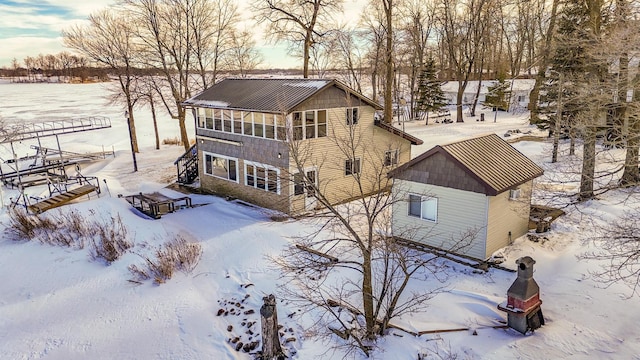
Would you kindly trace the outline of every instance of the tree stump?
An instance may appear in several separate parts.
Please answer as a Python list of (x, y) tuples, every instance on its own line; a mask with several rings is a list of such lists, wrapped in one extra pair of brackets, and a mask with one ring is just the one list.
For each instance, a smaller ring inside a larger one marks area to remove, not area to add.
[(262, 337), (262, 354), (260, 358), (263, 360), (284, 359), (285, 357), (279, 340), (276, 301), (275, 295), (271, 294), (262, 298), (264, 302), (260, 310), (261, 317)]

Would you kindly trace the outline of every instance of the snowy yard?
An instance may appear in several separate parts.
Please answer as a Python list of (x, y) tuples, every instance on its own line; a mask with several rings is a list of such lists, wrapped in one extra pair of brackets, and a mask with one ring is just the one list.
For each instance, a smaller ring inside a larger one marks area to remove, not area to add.
[[(269, 211), (211, 196), (191, 195), (196, 207), (167, 214), (157, 221), (143, 218), (118, 196), (156, 191), (175, 196), (182, 196), (165, 187), (176, 178), (173, 162), (183, 151), (182, 146), (166, 145), (155, 151), (151, 116), (144, 109), (135, 115), (141, 151), (137, 158), (139, 171), (134, 174), (124, 113), (119, 107), (105, 104), (103, 84), (0, 84), (0, 116), (6, 122), (100, 115), (110, 117), (113, 128), (59, 136), (62, 150), (83, 152), (115, 149), (115, 156), (83, 167), (82, 174), (99, 177), (103, 185), (102, 196), (63, 207), (62, 212), (73, 208), (88, 217), (107, 218), (119, 215), (129, 228), (134, 247), (125, 256), (109, 265), (92, 259), (87, 249), (55, 247), (34, 242), (16, 242), (3, 235), (0, 240), (0, 359), (252, 359), (250, 354), (235, 350), (238, 342), (249, 343), (260, 340), (259, 310), (264, 296), (277, 292), (278, 274), (266, 257), (279, 254), (292, 237), (310, 231), (310, 225), (303, 221), (272, 222)], [(545, 242), (531, 242), (524, 236), (500, 251), (506, 259), (504, 266), (515, 269), (515, 259), (529, 255), (536, 260), (534, 277), (540, 287), (546, 325), (526, 337), (512, 330), (491, 328), (507, 318), (496, 306), (504, 301), (515, 274), (495, 268), (484, 274), (454, 262), (448, 264), (448, 292), (435, 297), (426, 311), (395, 322), (412, 332), (466, 328), (471, 330), (414, 336), (395, 329), (381, 340), (373, 359), (416, 360), (421, 353), (432, 359), (449, 352), (461, 359), (640, 359), (640, 308), (637, 297), (628, 299), (629, 289), (619, 284), (605, 288), (591, 278), (590, 271), (598, 270), (601, 262), (578, 260), (578, 255), (592, 248), (593, 224), (610, 220), (639, 202), (622, 202), (627, 192), (615, 190), (596, 200), (566, 208), (567, 214), (554, 222)], [(202, 245), (203, 255), (197, 267), (190, 274), (178, 273), (165, 284), (133, 283), (127, 266), (140, 263), (173, 233)], [(492, 112), (486, 111), (486, 122), (469, 119), (464, 123), (443, 124), (405, 123), (404, 130), (426, 141), (411, 151), (414, 157), (434, 146), (478, 134), (495, 133), (502, 136), (509, 130), (538, 132), (527, 124), (527, 114), (512, 115), (499, 113), (494, 124)], [(313, 321), (313, 314), (300, 314), (294, 305), (278, 299), (278, 316), (294, 359), (342, 359), (343, 353), (329, 350), (331, 344), (317, 342), (303, 330)], [(513, 145), (545, 169), (545, 176), (537, 180), (548, 189), (562, 189), (556, 175), (564, 163), (550, 164), (550, 142), (521, 141)], [(178, 137), (178, 123), (163, 115), (160, 120), (160, 139)], [(5, 207), (0, 210), (1, 231), (9, 223)], [(30, 151), (28, 143), (15, 145), (19, 157)], [(12, 155), (6, 143), (0, 149), (2, 160)], [(16, 194), (16, 190), (4, 189), (3, 203)], [(193, 136), (193, 119), (188, 118), (189, 135)], [(416, 282), (413, 286), (433, 286)]]

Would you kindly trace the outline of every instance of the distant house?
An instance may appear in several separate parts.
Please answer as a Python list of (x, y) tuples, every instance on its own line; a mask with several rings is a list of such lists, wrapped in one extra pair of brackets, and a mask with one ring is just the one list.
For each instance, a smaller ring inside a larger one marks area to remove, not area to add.
[[(307, 185), (310, 180), (324, 190), (332, 204), (349, 200), (354, 195), (355, 176), (364, 175), (373, 170), (377, 159), (386, 172), (409, 160), (411, 144), (422, 144), (421, 140), (374, 119), (374, 114), (381, 106), (336, 80), (314, 79), (244, 79), (225, 79), (183, 103), (184, 107), (191, 108), (196, 122), (196, 135), (200, 185), (204, 190), (237, 198), (265, 207), (291, 214), (316, 209), (318, 205), (312, 189)], [(374, 191), (375, 185), (371, 183), (365, 191)], [(349, 143), (356, 144), (351, 148), (346, 148)]]
[[(511, 94), (510, 111), (522, 111), (528, 108), (530, 93), (536, 80), (528, 79), (515, 79), (511, 84), (511, 80), (507, 80)], [(448, 81), (441, 86), (448, 105), (455, 105), (458, 87), (459, 85), (457, 81)], [(476, 96), (479, 82), (470, 80), (463, 94), (462, 105), (467, 106), (472, 105)], [(478, 95), (478, 104), (483, 105), (490, 87), (497, 81), (493, 80), (483, 80), (481, 83), (480, 93)]]
[[(389, 173), (393, 180), (393, 195), (404, 200), (394, 204), (392, 214), (392, 230), (395, 235), (432, 246), (449, 250), (478, 259), (484, 260), (497, 250), (509, 244), (512, 240), (525, 234), (528, 230), (532, 186), (533, 180), (543, 174), (543, 170), (532, 161), (498, 136), (493, 134), (435, 147)], [(475, 238), (465, 247), (459, 249), (457, 243), (465, 234), (475, 233)]]

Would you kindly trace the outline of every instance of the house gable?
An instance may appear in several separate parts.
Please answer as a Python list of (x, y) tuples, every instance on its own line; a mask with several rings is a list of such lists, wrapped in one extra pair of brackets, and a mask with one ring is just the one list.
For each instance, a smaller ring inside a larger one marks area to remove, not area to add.
[(433, 151), (431, 155), (418, 162), (393, 176), (395, 178), (424, 184), (440, 186), (461, 190), (485, 194), (487, 190), (483, 184), (474, 177), (468, 175), (468, 170), (459, 163), (446, 154), (445, 152), (438, 149), (438, 151)]

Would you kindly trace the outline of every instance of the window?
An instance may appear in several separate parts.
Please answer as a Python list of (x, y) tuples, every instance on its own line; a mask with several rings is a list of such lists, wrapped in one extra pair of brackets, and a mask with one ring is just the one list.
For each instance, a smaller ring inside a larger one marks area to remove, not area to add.
[(223, 131), (226, 132), (232, 132), (232, 120), (231, 115), (232, 117), (231, 111), (227, 110), (228, 111), (222, 111), (223, 127)]
[(197, 111), (197, 124), (198, 128), (205, 128), (205, 118), (206, 120), (205, 109), (203, 108), (198, 108)]
[(285, 121), (284, 121), (282, 116), (278, 115), (275, 115), (276, 129), (276, 139), (281, 140), (286, 140), (286, 132)]
[(264, 137), (264, 114), (257, 113), (254, 117), (254, 136), (259, 137)]
[(526, 96), (524, 95), (519, 95), (517, 99), (517, 101), (523, 103), (521, 102), (525, 102), (526, 98)]
[(318, 132), (317, 137), (326, 137), (327, 135), (327, 111), (325, 110), (318, 110), (317, 113), (317, 127), (318, 129), (317, 134)]
[(294, 195), (303, 195), (304, 193), (305, 186), (304, 181), (304, 175), (301, 173), (297, 173), (293, 175), (294, 189)]
[(265, 137), (269, 139), (274, 139), (275, 135), (275, 128), (274, 124), (275, 116), (272, 114), (266, 114), (265, 117)]
[(218, 109), (214, 109), (214, 129), (218, 131), (222, 131), (222, 110)]
[(520, 198), (521, 194), (521, 189), (511, 189), (509, 193), (509, 199), (512, 200), (516, 200)]
[(308, 110), (310, 111), (299, 112), (295, 112), (292, 114), (293, 126), (293, 140), (312, 139), (322, 137), (326, 137), (327, 131), (327, 110)]
[(213, 129), (213, 110), (211, 109), (205, 109), (206, 117), (206, 128), (209, 129)]
[(359, 116), (358, 112), (358, 108), (353, 107), (355, 108), (347, 108), (346, 111), (346, 124), (349, 125), (354, 125), (358, 123)]
[(279, 194), (280, 184), (279, 176), (280, 170), (274, 167), (267, 165), (245, 161), (245, 185), (259, 189)]
[(249, 112), (243, 112), (243, 119), (244, 135), (247, 135), (252, 136), (253, 134), (253, 125), (252, 121), (253, 113)]
[(302, 140), (303, 138), (302, 112), (294, 112), (293, 115), (293, 140)]
[(233, 133), (240, 134), (242, 134), (242, 123), (241, 112), (237, 111), (229, 111), (231, 114), (231, 116), (233, 124)]
[(237, 182), (237, 159), (225, 157), (220, 155), (214, 154), (205, 153), (204, 160), (204, 164), (205, 174), (223, 179), (232, 181)]
[(345, 175), (350, 175), (360, 173), (361, 169), (360, 168), (360, 160), (361, 159), (358, 158), (354, 159), (347, 159), (345, 162)]
[(410, 194), (409, 197), (409, 208), (408, 215), (416, 217), (433, 222), (437, 221), (437, 198)]
[(397, 165), (398, 163), (399, 151), (400, 150), (397, 149), (393, 150), (389, 150), (385, 152), (384, 165), (387, 166)]

